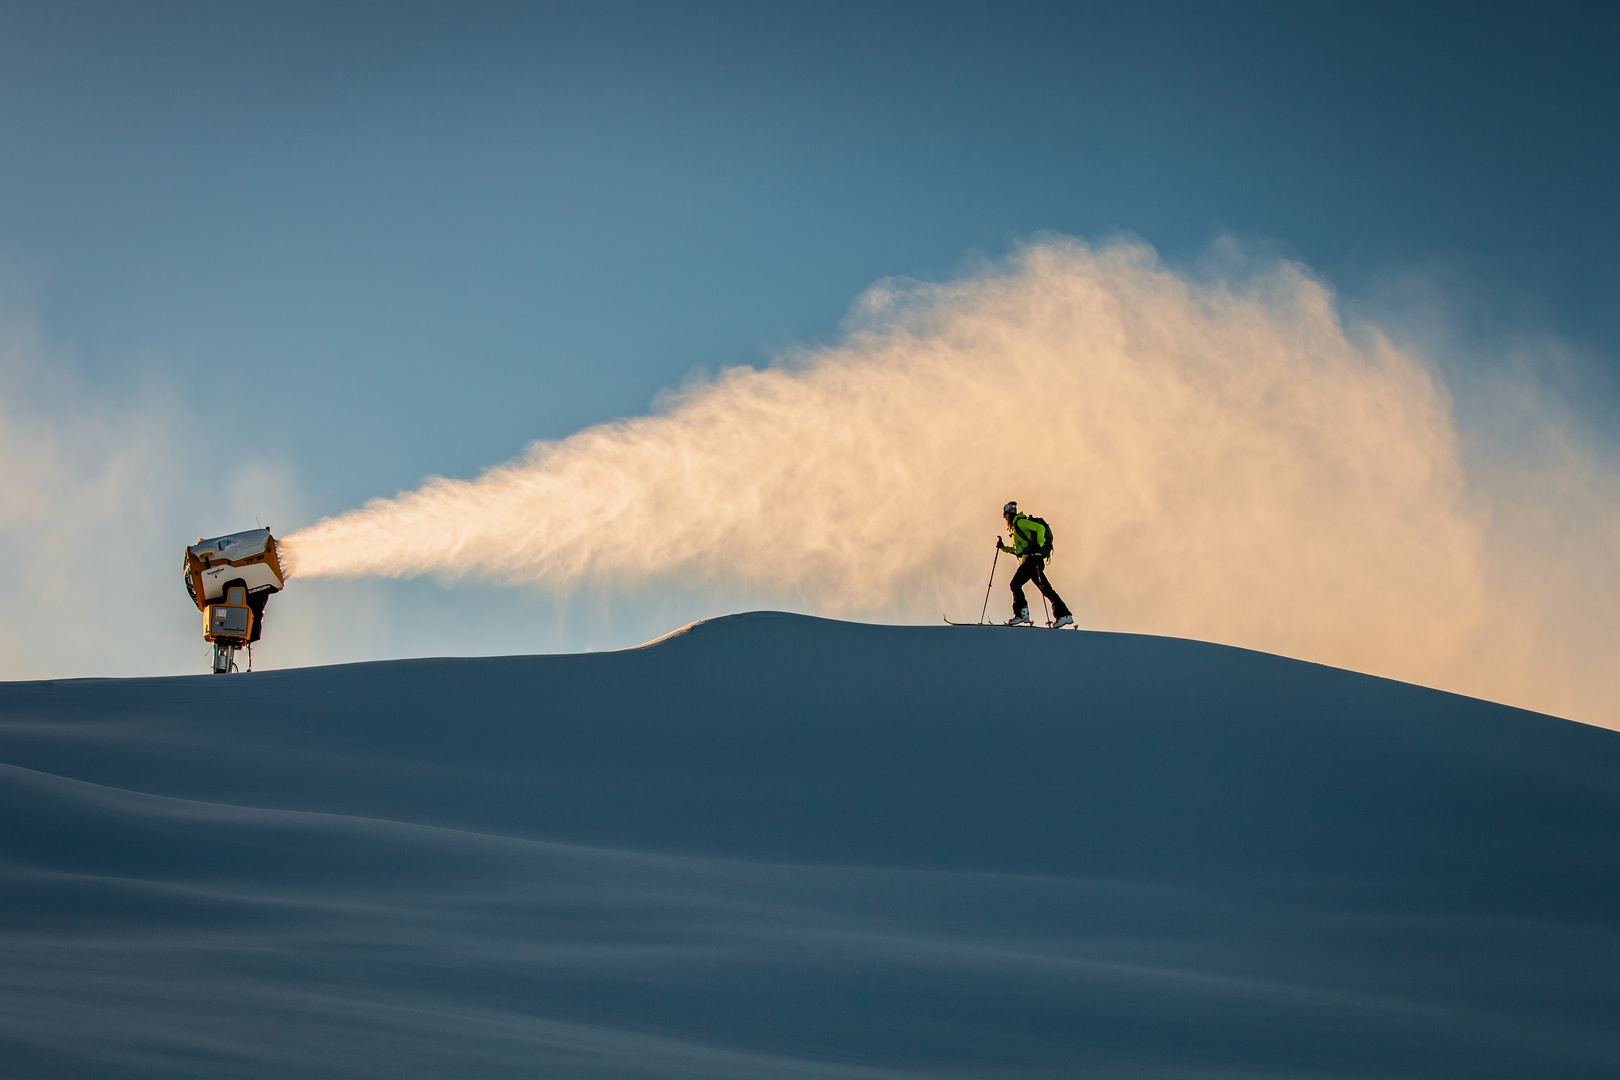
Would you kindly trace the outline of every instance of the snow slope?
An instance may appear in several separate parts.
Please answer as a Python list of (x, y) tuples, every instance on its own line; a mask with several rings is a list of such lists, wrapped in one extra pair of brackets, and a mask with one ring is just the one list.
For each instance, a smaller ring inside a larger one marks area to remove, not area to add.
[(1269, 655), (1181, 640), (1092, 633), (870, 626), (759, 612), (702, 623), (641, 649), (599, 654), (378, 663), (238, 676), (0, 684), (0, 1073), (7, 1077), (1010, 1077), (1613, 1077), (1620, 1074), (1620, 733)]

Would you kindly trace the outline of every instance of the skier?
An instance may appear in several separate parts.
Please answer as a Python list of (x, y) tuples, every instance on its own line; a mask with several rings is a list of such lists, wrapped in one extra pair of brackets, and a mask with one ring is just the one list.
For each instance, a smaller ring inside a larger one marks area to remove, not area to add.
[(998, 549), (1019, 556), (1020, 564), (1010, 583), (1013, 599), (1014, 618), (1006, 625), (1032, 625), (1023, 585), (1032, 581), (1052, 605), (1054, 618), (1053, 629), (1073, 625), (1073, 615), (1048, 581), (1044, 572), (1045, 560), (1051, 550), (1050, 532), (1043, 522), (1020, 513), (1016, 502), (1007, 502), (1003, 511), (1012, 544), (1007, 546), (998, 535), (996, 542)]

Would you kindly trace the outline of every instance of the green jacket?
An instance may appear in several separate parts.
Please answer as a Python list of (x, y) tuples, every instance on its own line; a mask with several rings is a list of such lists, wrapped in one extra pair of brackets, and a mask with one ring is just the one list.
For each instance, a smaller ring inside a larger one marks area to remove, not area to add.
[(1002, 550), (1011, 551), (1021, 559), (1038, 554), (1047, 541), (1047, 528), (1020, 512), (1015, 514), (1007, 529), (1012, 541), (1010, 546), (1003, 545)]

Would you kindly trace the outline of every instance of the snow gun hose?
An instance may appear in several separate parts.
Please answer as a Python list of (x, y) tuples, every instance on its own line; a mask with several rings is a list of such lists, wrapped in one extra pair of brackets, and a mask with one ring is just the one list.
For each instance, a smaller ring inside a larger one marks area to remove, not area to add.
[(982, 606), (980, 624), (984, 622), (985, 615), (987, 608), (990, 591), (993, 586), (994, 575), (999, 558), (1000, 548), (999, 543), (993, 559), (992, 572), (987, 587), (985, 602)]

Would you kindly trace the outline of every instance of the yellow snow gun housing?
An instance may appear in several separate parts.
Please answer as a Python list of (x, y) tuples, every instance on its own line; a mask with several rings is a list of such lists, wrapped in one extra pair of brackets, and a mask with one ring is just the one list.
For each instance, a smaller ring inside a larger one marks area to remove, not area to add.
[(235, 651), (260, 639), (265, 607), (270, 596), (284, 588), (284, 577), (275, 540), (267, 528), (201, 540), (185, 549), (184, 576), (188, 593), (204, 617), (204, 640), (214, 645), (214, 673), (226, 673), (232, 670)]
[(253, 632), (256, 628), (253, 610), (248, 606), (246, 588), (239, 586), (234, 586), (226, 590), (225, 602), (204, 606), (204, 640), (213, 643), (223, 643), (242, 647), (254, 640)]

